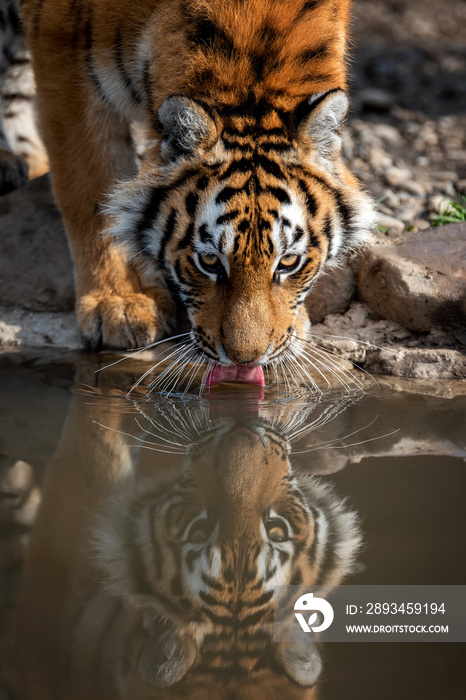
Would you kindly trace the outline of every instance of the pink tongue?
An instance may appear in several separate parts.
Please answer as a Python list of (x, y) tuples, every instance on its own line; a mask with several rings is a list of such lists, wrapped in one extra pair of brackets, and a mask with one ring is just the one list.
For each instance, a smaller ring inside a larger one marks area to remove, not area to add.
[(206, 386), (210, 387), (223, 382), (232, 382), (256, 385), (261, 387), (265, 386), (265, 380), (262, 366), (253, 367), (239, 366), (223, 366), (216, 364), (209, 372), (206, 381)]

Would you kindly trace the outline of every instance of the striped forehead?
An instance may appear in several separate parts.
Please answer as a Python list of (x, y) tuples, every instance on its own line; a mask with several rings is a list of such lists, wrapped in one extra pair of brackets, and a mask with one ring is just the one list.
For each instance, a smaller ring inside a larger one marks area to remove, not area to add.
[[(198, 215), (197, 234), (194, 245), (197, 252), (214, 252), (224, 258), (229, 258), (238, 251), (245, 252), (251, 246), (260, 248), (264, 238), (272, 242), (274, 255), (278, 258), (286, 252), (304, 253), (306, 249), (307, 212), (299, 198), (293, 190), (283, 183), (280, 188), (280, 200), (267, 193), (261, 194), (253, 201), (246, 191), (240, 191), (227, 202), (223, 201), (224, 186), (216, 188)], [(251, 234), (251, 219), (253, 215), (255, 220)], [(267, 242), (266, 248), (270, 251), (270, 246)]]

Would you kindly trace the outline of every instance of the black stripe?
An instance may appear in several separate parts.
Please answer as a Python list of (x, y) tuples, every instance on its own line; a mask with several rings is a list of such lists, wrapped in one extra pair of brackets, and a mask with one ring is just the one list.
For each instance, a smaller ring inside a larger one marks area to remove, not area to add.
[(26, 101), (30, 102), (33, 99), (31, 95), (29, 95), (19, 92), (15, 92), (11, 93), (3, 93), (2, 97), (5, 103), (6, 102), (18, 100)]
[(219, 600), (218, 600), (212, 595), (203, 591), (199, 591), (199, 596), (207, 605), (224, 607), (228, 609), (229, 606), (223, 602)]
[(292, 243), (293, 244), (297, 243), (302, 238), (304, 234), (304, 230), (299, 226), (296, 226), (295, 230), (293, 234)]
[(213, 239), (211, 235), (208, 231), (207, 226), (206, 224), (202, 224), (199, 229), (199, 237), (202, 243), (209, 243), (207, 242), (213, 243)]
[(260, 597), (254, 600), (245, 602), (242, 604), (247, 607), (252, 607), (265, 605), (267, 603), (273, 598), (274, 592), (272, 589), (271, 591), (267, 591), (263, 593)]
[(207, 18), (200, 16), (192, 18), (192, 24), (186, 30), (187, 39), (197, 48), (201, 46), (210, 50), (214, 50), (222, 54), (229, 59), (237, 59), (239, 54), (232, 39), (223, 29)]
[(294, 22), (297, 23), (303, 19), (307, 14), (315, 9), (320, 5), (326, 0), (306, 0), (303, 4), (296, 16)]
[(240, 212), (238, 211), (240, 210), (232, 210), (232, 211), (224, 214), (217, 218), (216, 223), (217, 226), (220, 226), (231, 221), (237, 217)]
[(188, 215), (191, 219), (194, 219), (196, 215), (196, 211), (199, 203), (199, 197), (196, 192), (190, 191), (187, 195), (185, 199), (185, 205), (186, 211)]
[(303, 66), (310, 62), (314, 60), (323, 58), (327, 55), (329, 50), (332, 45), (333, 47), (333, 40), (327, 39), (320, 44), (314, 47), (305, 50), (298, 54), (297, 59), (299, 63)]
[(256, 160), (256, 164), (262, 168), (265, 172), (271, 175), (280, 180), (286, 179), (285, 176), (277, 162), (262, 156), (258, 156)]
[(287, 141), (283, 141), (279, 142), (269, 142), (259, 143), (259, 149), (266, 153), (273, 152), (282, 153), (290, 150), (290, 143)]
[(146, 247), (145, 233), (147, 232), (154, 222), (159, 213), (161, 206), (167, 197), (169, 192), (168, 188), (162, 187), (154, 187), (151, 192), (149, 199), (145, 206), (141, 216), (135, 228), (135, 234), (139, 249), (142, 250)]
[(245, 174), (251, 172), (253, 166), (251, 160), (246, 158), (241, 158), (241, 159), (233, 161), (229, 166), (225, 172), (220, 175), (219, 179), (220, 181), (224, 180), (228, 178), (232, 175), (236, 173), (241, 173)]
[(92, 55), (93, 47), (92, 11), (89, 8), (88, 17), (83, 28), (85, 57), (85, 62), (88, 73), (102, 101), (113, 110), (115, 109), (114, 105), (110, 102), (105, 93), (102, 85), (95, 71), (93, 59)]
[(308, 191), (306, 183), (300, 178), (297, 183), (300, 190), (305, 197), (305, 201), (308, 211), (312, 216), (316, 215), (318, 207), (317, 206), (317, 202), (315, 196)]
[(143, 103), (143, 101), (140, 95), (135, 89), (131, 79), (125, 68), (122, 49), (122, 40), (120, 27), (117, 28), (115, 39), (115, 45), (114, 49), (115, 53), (115, 61), (122, 80), (124, 84), (131, 96), (134, 102), (139, 105)]
[(194, 226), (194, 222), (191, 221), (188, 225), (184, 236), (178, 243), (177, 249), (180, 250), (187, 248), (191, 246), (193, 241), (195, 227)]
[(172, 209), (166, 223), (164, 231), (161, 242), (161, 245), (158, 258), (163, 265), (165, 262), (165, 250), (169, 240), (173, 234), (174, 229), (176, 224), (177, 217), (177, 213), (175, 209)]
[(290, 198), (287, 192), (283, 188), (279, 187), (276, 188), (272, 187), (267, 188), (271, 195), (275, 197), (281, 203), (291, 204)]
[(215, 579), (203, 573), (202, 575), (202, 579), (204, 583), (206, 583), (209, 587), (219, 591), (223, 591), (224, 589), (224, 585), (219, 582)]
[(225, 203), (229, 201), (236, 195), (241, 193), (244, 191), (244, 187), (236, 188), (230, 187), (226, 187), (216, 196), (216, 204)]

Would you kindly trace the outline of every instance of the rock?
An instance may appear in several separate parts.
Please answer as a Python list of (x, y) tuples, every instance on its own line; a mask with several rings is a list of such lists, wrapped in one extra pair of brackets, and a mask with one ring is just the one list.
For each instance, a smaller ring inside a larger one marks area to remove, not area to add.
[(372, 126), (374, 133), (380, 138), (392, 144), (398, 144), (402, 141), (399, 131), (394, 127), (388, 124), (381, 123), (377, 123)]
[(397, 351), (395, 356), (374, 351), (368, 352), (364, 366), (365, 370), (372, 373), (397, 376), (418, 379), (466, 379), (466, 356), (459, 351), (448, 349), (403, 348)]
[(451, 208), (451, 200), (448, 198), (441, 195), (435, 195), (429, 199), (429, 204), (432, 210), (436, 213), (442, 215), (449, 215)]
[(452, 171), (433, 171), (429, 174), (432, 181), (439, 182), (456, 182), (458, 176), (456, 172)]
[(369, 150), (369, 163), (372, 168), (376, 168), (378, 172), (383, 172), (392, 165), (392, 160), (390, 156), (384, 151), (384, 149), (377, 145), (373, 145)]
[(419, 231), (423, 231), (431, 227), (429, 221), (422, 219), (416, 219), (413, 223), (414, 227)]
[(377, 225), (385, 229), (399, 233), (403, 231), (405, 227), (404, 223), (398, 219), (392, 216), (378, 213), (377, 216)]
[(382, 89), (370, 87), (362, 90), (359, 95), (362, 107), (366, 110), (370, 110), (380, 112), (386, 112), (390, 110), (394, 104), (394, 100), (392, 94)]
[[(352, 361), (369, 373), (387, 376), (422, 379), (428, 382), (440, 379), (452, 381), (448, 385), (448, 396), (466, 395), (466, 382), (453, 381), (466, 378), (466, 357), (454, 340), (451, 333), (438, 329), (429, 333), (415, 333), (391, 320), (374, 320), (366, 303), (353, 302), (345, 315), (329, 315), (324, 322), (313, 326), (312, 333), (318, 346)], [(429, 393), (433, 390), (441, 395), (444, 390), (440, 385), (430, 384)], [(414, 386), (408, 383), (412, 391)]]
[(426, 195), (427, 189), (426, 185), (422, 183), (416, 181), (408, 180), (403, 183), (403, 187), (410, 193), (414, 195), (419, 197), (423, 197)]
[(400, 203), (399, 197), (390, 189), (384, 190), (383, 196), (380, 201), (384, 203), (383, 204), (392, 209), (398, 206)]
[(28, 182), (23, 188), (2, 197), (0, 201), (0, 291), (1, 303), (6, 306), (38, 311), (70, 311), (74, 305), (74, 291), (73, 268), (67, 240), (61, 217), (54, 203), (48, 175)]
[(403, 223), (408, 224), (412, 223), (417, 213), (415, 209), (407, 207), (405, 208), (401, 208), (396, 210), (395, 214), (397, 219), (401, 220)]
[(375, 245), (364, 254), (360, 264), (358, 286), (359, 294), (378, 318), (388, 318), (416, 331), (429, 331), (433, 325), (457, 325), (466, 324), (466, 277), (465, 270), (466, 250), (466, 224), (451, 224), (447, 226), (428, 229), (421, 234), (411, 232), (406, 234), (402, 244), (394, 246)]
[(460, 179), (456, 184), (456, 188), (459, 193), (465, 196), (466, 196), (466, 179)]
[(5, 307), (0, 307), (0, 346), (49, 347), (56, 347), (72, 349), (82, 349), (82, 342), (78, 331), (74, 312), (33, 312)]
[(356, 280), (352, 268), (348, 265), (343, 266), (345, 267), (329, 269), (319, 277), (315, 285), (306, 299), (305, 303), (310, 319), (312, 323), (320, 323), (328, 314), (342, 313), (346, 311), (355, 292), (356, 286)]
[(411, 171), (406, 168), (401, 168), (393, 166), (385, 170), (384, 176), (387, 183), (388, 184), (393, 187), (396, 187), (408, 181), (412, 181), (412, 175)]

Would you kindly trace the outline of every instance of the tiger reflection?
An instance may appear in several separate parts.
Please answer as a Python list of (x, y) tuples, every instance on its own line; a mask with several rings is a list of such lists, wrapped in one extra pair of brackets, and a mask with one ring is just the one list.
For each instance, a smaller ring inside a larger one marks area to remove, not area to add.
[[(133, 458), (122, 435), (95, 425), (84, 439), (82, 426), (89, 425), (89, 409), (76, 397), (59, 452), (50, 468), (47, 486), (26, 562), (22, 593), (12, 622), (7, 675), (18, 698), (167, 698), (315, 698), (322, 665), (318, 648), (307, 641), (290, 645), (273, 643), (273, 594), (275, 584), (336, 585), (351, 571), (360, 540), (357, 518), (329, 486), (309, 475), (295, 473), (290, 462), (290, 446), (286, 433), (291, 420), (272, 421), (252, 415), (213, 417), (208, 411), (201, 426), (176, 406), (165, 426), (167, 440), (182, 445), (179, 435), (193, 426), (178, 464), (165, 468)], [(121, 417), (98, 403), (93, 408), (95, 420), (117, 430), (122, 428)], [(156, 419), (152, 424), (150, 440), (163, 439), (164, 422)], [(48, 686), (48, 695), (38, 691)]]

